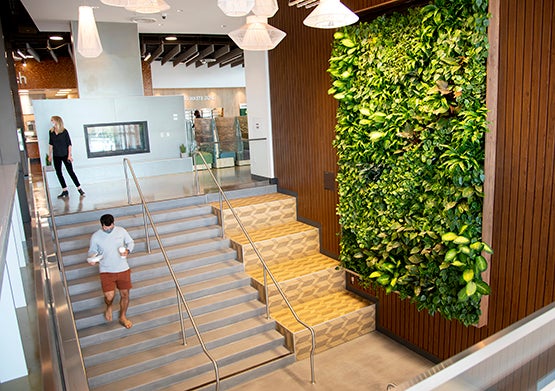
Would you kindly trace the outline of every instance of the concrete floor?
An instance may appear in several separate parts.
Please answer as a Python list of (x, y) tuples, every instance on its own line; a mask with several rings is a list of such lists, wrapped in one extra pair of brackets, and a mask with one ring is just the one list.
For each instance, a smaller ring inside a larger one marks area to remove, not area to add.
[[(386, 390), (389, 383), (399, 384), (412, 378), (432, 367), (433, 363), (378, 332), (374, 332), (315, 355), (316, 381), (313, 385), (310, 381), (310, 364), (309, 359), (296, 362), (288, 367), (236, 387), (232, 391), (254, 391), (265, 389), (274, 391), (309, 390), (321, 391), (352, 390)], [(29, 375), (0, 385), (0, 391), (37, 391), (42, 390), (40, 363), (36, 341), (37, 328), (32, 264), (28, 263), (27, 267), (21, 269), (28, 303), (27, 307), (18, 310), (17, 314), (21, 329)], [(72, 213), (104, 207), (123, 205), (127, 202), (125, 182), (115, 183), (82, 184), (87, 196), (80, 198), (75, 189), (70, 187), (70, 198), (62, 200), (55, 197), (61, 191), (57, 183), (49, 184), (54, 214)], [(192, 175), (179, 176), (161, 176), (141, 179), (144, 195), (149, 200), (179, 197), (195, 194), (196, 189), (192, 185)], [(230, 188), (238, 186), (255, 186), (263, 183), (252, 180), (248, 166), (216, 170), (223, 186)], [(40, 168), (34, 166), (30, 178), (29, 185), (33, 192), (37, 208), (42, 216), (48, 213), (47, 203), (44, 194), (44, 187), (40, 174)], [(202, 193), (216, 191), (205, 172), (200, 179)], [(137, 192), (133, 196), (136, 202)]]

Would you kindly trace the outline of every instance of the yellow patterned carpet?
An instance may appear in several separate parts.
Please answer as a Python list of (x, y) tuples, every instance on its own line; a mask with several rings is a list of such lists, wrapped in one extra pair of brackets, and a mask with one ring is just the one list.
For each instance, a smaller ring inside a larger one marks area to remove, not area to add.
[[(318, 230), (314, 227), (297, 221), (285, 224), (281, 224), (260, 229), (258, 229), (248, 233), (251, 238), (255, 243), (267, 240), (304, 232)], [(242, 232), (234, 231), (230, 232), (226, 231), (226, 235), (232, 240), (242, 245), (248, 244), (248, 241)]]
[[(350, 313), (371, 305), (371, 303), (347, 291), (341, 291), (337, 292), (333, 292), (323, 297), (319, 297), (302, 303), (291, 303), (300, 319), (309, 325), (314, 326), (332, 319), (346, 315)], [(271, 311), (271, 316), (285, 327), (294, 332), (300, 331), (305, 328), (296, 321), (288, 308)]]
[[(230, 202), (233, 208), (245, 207), (249, 207), (255, 204), (266, 204), (277, 201), (290, 200), (295, 202), (295, 198), (281, 193), (270, 193), (270, 194), (248, 197), (230, 200)], [(215, 202), (211, 204), (215, 208), (219, 209), (219, 202)], [(228, 205), (224, 202), (223, 209), (228, 209)]]

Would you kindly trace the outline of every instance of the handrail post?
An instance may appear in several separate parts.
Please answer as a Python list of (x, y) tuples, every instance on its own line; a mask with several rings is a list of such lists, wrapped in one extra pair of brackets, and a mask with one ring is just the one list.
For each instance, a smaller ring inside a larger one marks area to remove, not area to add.
[(125, 158), (123, 160), (124, 176), (125, 174), (126, 189), (128, 204), (131, 204), (131, 197), (130, 193), (129, 180), (127, 171), (126, 162), (128, 162), (128, 160), (129, 159)]
[(182, 335), (183, 345), (187, 345), (185, 329), (184, 324), (183, 313), (182, 308), (182, 304), (180, 298), (179, 291), (176, 287), (177, 304), (178, 302), (179, 315)]
[(143, 221), (144, 229), (145, 233), (146, 247), (148, 253), (150, 254), (151, 252), (150, 240), (149, 235), (149, 231), (147, 225), (147, 220), (145, 208), (144, 204), (142, 205)]

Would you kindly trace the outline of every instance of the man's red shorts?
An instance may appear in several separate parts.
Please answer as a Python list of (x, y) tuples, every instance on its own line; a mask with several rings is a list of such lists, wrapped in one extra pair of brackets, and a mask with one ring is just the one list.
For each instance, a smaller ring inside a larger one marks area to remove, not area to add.
[(129, 269), (123, 272), (113, 273), (100, 273), (100, 278), (103, 292), (107, 292), (114, 291), (116, 287), (120, 290), (128, 290), (132, 288), (131, 277), (131, 270)]

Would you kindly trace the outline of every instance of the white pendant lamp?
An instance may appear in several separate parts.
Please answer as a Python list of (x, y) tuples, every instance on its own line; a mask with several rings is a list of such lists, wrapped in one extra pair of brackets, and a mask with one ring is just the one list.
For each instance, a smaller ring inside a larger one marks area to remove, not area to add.
[(103, 4), (111, 6), (121, 7), (125, 7), (128, 5), (129, 1), (130, 0), (100, 0)]
[(320, 0), (320, 4), (307, 16), (303, 22), (307, 26), (316, 28), (331, 29), (346, 26), (354, 23), (358, 21), (359, 17), (348, 8), (339, 1), (341, 0)]
[(255, 0), (218, 0), (217, 3), (218, 7), (223, 11), (225, 15), (233, 17), (238, 17), (247, 15), (251, 11), (255, 4)]
[(126, 10), (139, 13), (146, 14), (150, 14), (157, 13), (169, 10), (170, 6), (163, 0), (129, 0), (125, 8)]
[(103, 51), (97, 28), (92, 7), (86, 6), (79, 6), (78, 29), (78, 33), (77, 50), (83, 57), (92, 58), (98, 57)]
[(269, 18), (273, 17), (279, 8), (276, 0), (255, 0), (255, 4), (251, 11), (256, 15), (265, 17)]
[(237, 45), (243, 50), (256, 51), (270, 50), (275, 48), (286, 35), (286, 33), (274, 27), (267, 24), (267, 18), (255, 15), (249, 15), (247, 18), (247, 23), (240, 28), (231, 32), (228, 34)]

